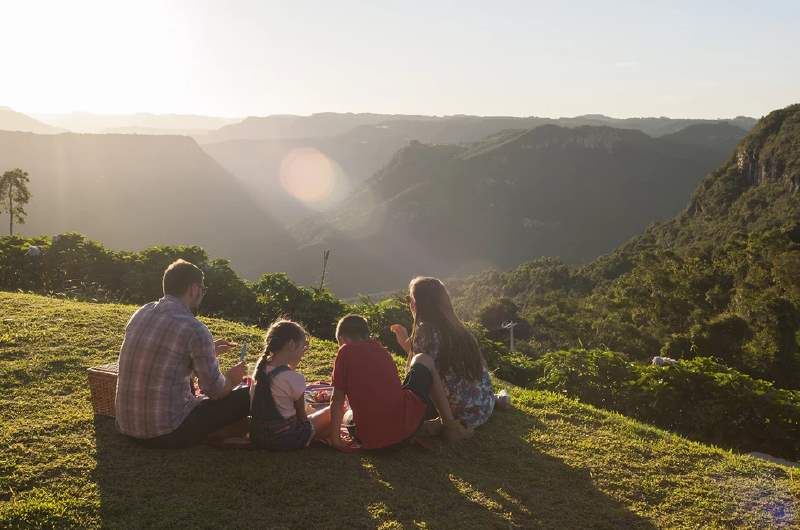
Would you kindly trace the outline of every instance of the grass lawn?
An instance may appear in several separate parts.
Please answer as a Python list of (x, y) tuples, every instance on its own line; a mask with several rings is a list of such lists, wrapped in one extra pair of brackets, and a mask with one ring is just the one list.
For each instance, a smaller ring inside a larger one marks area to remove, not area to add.
[[(504, 527), (547, 528), (763, 527), (800, 526), (800, 472), (703, 445), (551, 393), (508, 386), (516, 406), (514, 411), (498, 412), (471, 440), (430, 450), (415, 447), (344, 455), (322, 446), (291, 453), (215, 449), (203, 446), (183, 451), (145, 450), (116, 434), (112, 419), (93, 417), (85, 371), (90, 366), (115, 360), (132, 306), (79, 303), (21, 294), (0, 293), (0, 528), (35, 527), (236, 527), (403, 528)], [(335, 345), (316, 340), (301, 367), (309, 381), (329, 376)], [(215, 336), (261, 343), (260, 330), (211, 318), (207, 322)], [(247, 358), (252, 369), (256, 353)], [(232, 364), (234, 353), (222, 364)]]

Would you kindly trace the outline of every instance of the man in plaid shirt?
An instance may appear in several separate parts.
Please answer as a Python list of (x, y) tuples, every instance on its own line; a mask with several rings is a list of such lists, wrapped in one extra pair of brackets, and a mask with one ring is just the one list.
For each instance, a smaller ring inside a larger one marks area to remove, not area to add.
[[(246, 368), (244, 363), (238, 364), (222, 375), (216, 356), (232, 347), (225, 341), (214, 342), (209, 329), (194, 316), (205, 294), (204, 275), (199, 268), (184, 260), (178, 260), (167, 268), (163, 277), (163, 297), (138, 309), (127, 324), (120, 354), (116, 399), (116, 418), (119, 431), (150, 447), (171, 448), (185, 447), (202, 442), (210, 433), (248, 416), (250, 404), (248, 387), (232, 390), (242, 381)], [(203, 396), (195, 396), (192, 390), (191, 379), (193, 372), (197, 377)]]

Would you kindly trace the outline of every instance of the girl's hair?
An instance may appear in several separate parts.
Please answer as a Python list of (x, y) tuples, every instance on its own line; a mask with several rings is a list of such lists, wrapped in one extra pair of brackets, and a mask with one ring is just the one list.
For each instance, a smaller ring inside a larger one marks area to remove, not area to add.
[(416, 305), (411, 339), (413, 344), (419, 331), (420, 323), (438, 330), (440, 341), (440, 351), (436, 362), (439, 370), (443, 375), (449, 372), (473, 381), (480, 379), (485, 365), (478, 343), (474, 337), (455, 314), (450, 297), (443, 283), (436, 278), (424, 277), (417, 277), (410, 282), (409, 291)]
[(305, 341), (308, 335), (305, 329), (299, 323), (286, 319), (280, 318), (272, 323), (267, 330), (265, 337), (264, 351), (256, 366), (256, 374), (260, 374), (268, 361), (287, 344), (291, 341)]

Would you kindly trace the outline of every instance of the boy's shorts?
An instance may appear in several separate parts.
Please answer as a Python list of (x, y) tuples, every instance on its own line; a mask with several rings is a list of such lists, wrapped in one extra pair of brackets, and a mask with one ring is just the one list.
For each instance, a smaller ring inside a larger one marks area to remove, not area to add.
[(420, 363), (413, 363), (410, 368), (403, 383), (403, 388), (411, 390), (415, 394), (424, 402), (429, 405), (432, 404), (430, 396), (433, 380), (432, 374), (428, 368)]

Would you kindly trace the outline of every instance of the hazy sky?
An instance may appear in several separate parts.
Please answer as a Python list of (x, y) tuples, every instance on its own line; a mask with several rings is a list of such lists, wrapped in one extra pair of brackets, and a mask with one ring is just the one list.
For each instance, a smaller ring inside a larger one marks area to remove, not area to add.
[(800, 1), (659, 2), (653, 1), (538, 2), (472, 1), (283, 2), (253, 1), (70, 1), (0, 0), (0, 66), (0, 103), (25, 112), (62, 112), (78, 110), (112, 113), (147, 111), (235, 116), (328, 111), (364, 111), (394, 113), (566, 116), (588, 113), (603, 113), (621, 117), (651, 115), (706, 117), (757, 116), (800, 100)]

